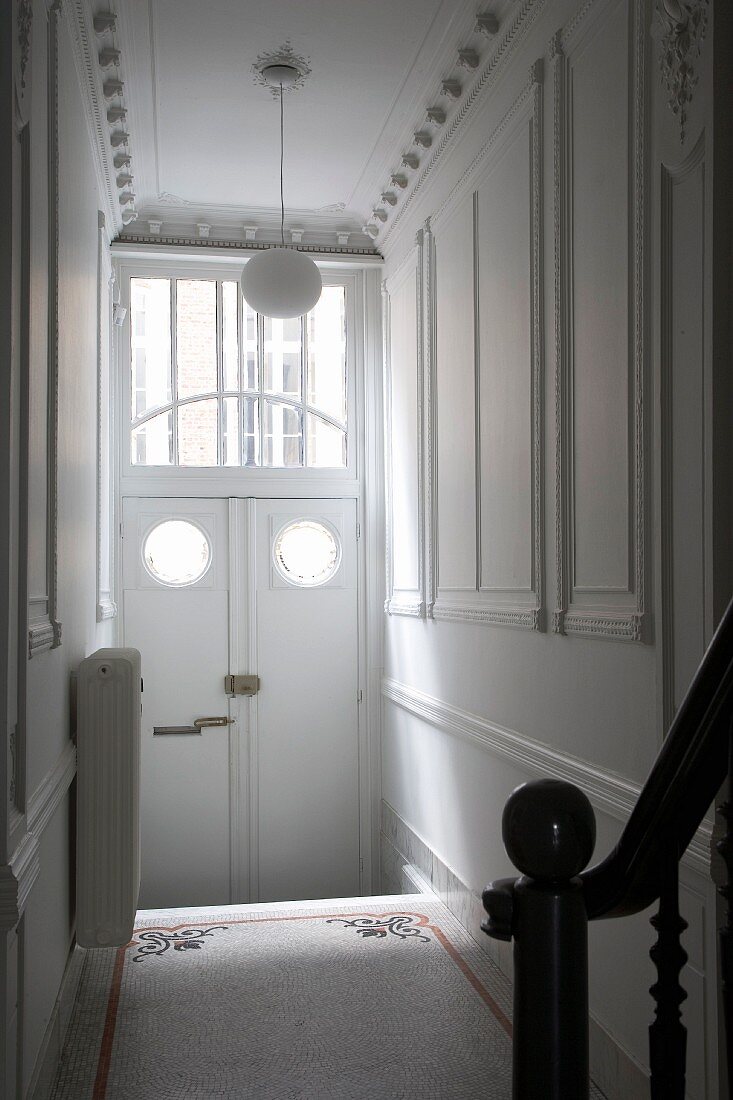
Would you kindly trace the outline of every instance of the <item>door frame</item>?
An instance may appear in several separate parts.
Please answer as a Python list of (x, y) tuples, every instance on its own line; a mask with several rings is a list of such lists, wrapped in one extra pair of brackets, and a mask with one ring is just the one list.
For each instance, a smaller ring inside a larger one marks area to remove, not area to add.
[[(358, 733), (360, 887), (362, 895), (380, 894), (381, 714), (381, 685), (383, 664), (384, 548), (384, 512), (381, 296), (381, 266), (343, 263), (321, 264), (324, 283), (340, 283), (346, 287), (348, 348), (353, 362), (353, 416), (350, 423), (355, 451), (354, 476), (294, 476), (287, 471), (242, 471), (232, 478), (232, 470), (180, 470), (124, 477), (121, 457), (127, 444), (125, 371), (128, 363), (125, 341), (128, 327), (115, 327), (114, 367), (114, 447), (118, 460), (114, 464), (115, 515), (122, 517), (122, 497), (214, 497), (229, 499), (230, 549), (234, 523), (241, 522), (242, 506), (252, 509), (256, 498), (355, 498), (357, 502), (357, 593), (359, 682)], [(231, 883), (242, 885), (253, 864), (253, 848), (258, 839), (251, 825), (256, 819), (256, 786), (250, 781), (242, 788), (241, 746), (230, 737), (230, 791)], [(223, 257), (187, 259), (150, 251), (136, 259), (111, 246), (117, 285), (124, 296), (129, 293), (129, 278), (139, 273), (151, 274), (157, 265), (160, 275), (220, 277)], [(122, 593), (122, 523), (116, 529), (114, 593)], [(247, 856), (241, 850), (241, 813), (249, 816), (250, 829)], [(244, 653), (242, 633), (230, 638), (230, 661), (234, 661)], [(250, 743), (256, 747), (255, 709), (248, 702)], [(230, 553), (230, 584), (243, 585), (242, 562), (235, 577)], [(116, 619), (117, 645), (125, 635), (122, 609)], [(241, 256), (228, 259), (229, 269), (241, 267)], [(250, 538), (254, 537), (254, 523), (249, 524)], [(251, 650), (253, 639), (245, 641)]]

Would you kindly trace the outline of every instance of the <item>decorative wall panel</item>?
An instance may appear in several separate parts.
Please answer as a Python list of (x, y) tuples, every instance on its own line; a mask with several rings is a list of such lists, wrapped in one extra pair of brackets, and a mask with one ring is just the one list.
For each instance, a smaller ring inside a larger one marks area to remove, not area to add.
[(385, 282), (383, 288), (385, 356), (387, 548), (387, 596), (385, 608), (389, 613), (421, 617), (425, 614), (424, 546), (423, 365), (423, 335), (422, 328), (423, 230), (418, 233), (415, 246), (397, 270)]
[(551, 43), (554, 73), (554, 158), (556, 413), (556, 607), (553, 622), (554, 631), (642, 640), (645, 617), (645, 476), (644, 461), (646, 173), (645, 160), (645, 1), (628, 5), (620, 0), (600, 0), (584, 6), (576, 17)]
[(705, 626), (706, 549), (705, 536), (705, 424), (704, 359), (705, 288), (704, 249), (705, 213), (705, 142), (703, 133), (689, 154), (679, 165), (661, 167), (661, 542), (664, 727), (666, 731), (705, 651)]
[(533, 67), (527, 85), (467, 170), (453, 196), (432, 221), (436, 244), (434, 298), (436, 333), (435, 401), (438, 410), (434, 454), (437, 523), (433, 526), (438, 587), (432, 613), (435, 618), (472, 620), (537, 629), (541, 626), (543, 538), (542, 525), (542, 209), (541, 164), (542, 64)]

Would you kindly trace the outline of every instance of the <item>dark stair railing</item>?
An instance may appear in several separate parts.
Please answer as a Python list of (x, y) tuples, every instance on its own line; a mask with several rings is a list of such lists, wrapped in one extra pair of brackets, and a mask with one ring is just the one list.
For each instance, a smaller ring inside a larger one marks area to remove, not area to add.
[[(484, 891), (485, 931), (494, 938), (514, 941), (513, 1100), (588, 1100), (588, 1029), (587, 921), (630, 915), (660, 902), (652, 922), (658, 938), (650, 953), (659, 977), (651, 989), (656, 1014), (649, 1030), (651, 1100), (685, 1100), (686, 1030), (681, 1022), (680, 1006), (686, 996), (678, 978), (687, 958), (680, 939), (686, 925), (678, 909), (678, 864), (726, 777), (733, 784), (733, 605), (731, 601), (688, 691), (616, 847), (602, 862), (584, 872), (595, 843), (595, 817), (587, 797), (570, 783), (548, 779), (522, 785), (509, 798), (503, 814), (503, 837), (507, 853), (523, 877), (493, 881)], [(728, 870), (728, 885), (720, 888), (727, 905), (727, 921), (720, 933), (720, 958), (729, 1073), (733, 1073), (732, 1050), (733, 1014), (733, 839), (730, 834), (733, 804), (729, 799), (719, 810), (729, 829), (718, 847)]]

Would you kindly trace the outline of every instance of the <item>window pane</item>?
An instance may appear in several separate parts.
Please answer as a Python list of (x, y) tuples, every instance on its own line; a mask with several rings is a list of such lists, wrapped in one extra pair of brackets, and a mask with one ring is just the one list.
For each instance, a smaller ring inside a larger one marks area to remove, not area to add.
[(168, 411), (153, 417), (131, 432), (131, 461), (133, 465), (166, 466), (173, 465), (172, 412)]
[(224, 281), (222, 285), (222, 349), (224, 390), (239, 391), (239, 344), (237, 320), (238, 302), (238, 286), (236, 282)]
[(171, 351), (170, 280), (159, 278), (131, 278), (131, 415), (133, 420), (155, 408), (171, 403)]
[(276, 567), (282, 576), (291, 583), (303, 587), (310, 587), (324, 584), (334, 576), (340, 564), (341, 551), (334, 532), (316, 520), (300, 519), (289, 524), (277, 534), (273, 549), (273, 556)]
[(246, 302), (243, 302), (244, 352), (244, 368), (243, 389), (253, 390), (258, 388), (257, 325), (257, 315)]
[(178, 465), (183, 466), (202, 466), (215, 467), (219, 465), (218, 446), (218, 402), (215, 398), (181, 405), (178, 410)]
[(299, 399), (301, 394), (301, 318), (281, 319), (265, 317), (264, 322), (264, 387), (265, 391)]
[(342, 430), (314, 415), (309, 413), (307, 417), (308, 433), (307, 445), (308, 467), (337, 467), (341, 468), (346, 466), (346, 433)]
[(259, 453), (260, 448), (259, 427), (259, 401), (255, 398), (244, 397), (243, 402), (243, 464), (250, 467), (259, 465), (260, 458)]
[(225, 466), (238, 466), (240, 462), (239, 440), (240, 436), (239, 415), (239, 399), (235, 397), (226, 397), (223, 401), (223, 460)]
[(163, 584), (180, 587), (192, 584), (201, 579), (211, 564), (211, 545), (203, 530), (190, 521), (179, 519), (161, 521), (148, 534), (143, 545), (143, 561), (150, 574)]
[(211, 280), (177, 280), (176, 338), (177, 384), (179, 398), (217, 391), (216, 313), (216, 283)]
[(314, 309), (307, 315), (308, 341), (307, 369), (308, 373), (307, 402), (345, 424), (346, 419), (346, 349), (345, 326), (345, 291), (343, 287), (323, 287), (322, 295)]
[(302, 413), (300, 409), (291, 406), (265, 400), (264, 441), (263, 466), (295, 467), (303, 465), (302, 452)]

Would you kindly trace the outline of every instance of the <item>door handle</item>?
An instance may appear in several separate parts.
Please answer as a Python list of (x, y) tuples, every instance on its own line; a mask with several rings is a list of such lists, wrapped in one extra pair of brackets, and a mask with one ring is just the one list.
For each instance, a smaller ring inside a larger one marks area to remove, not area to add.
[(193, 725), (199, 730), (206, 727), (220, 727), (229, 725), (232, 721), (231, 719), (225, 716), (211, 716), (195, 719)]

